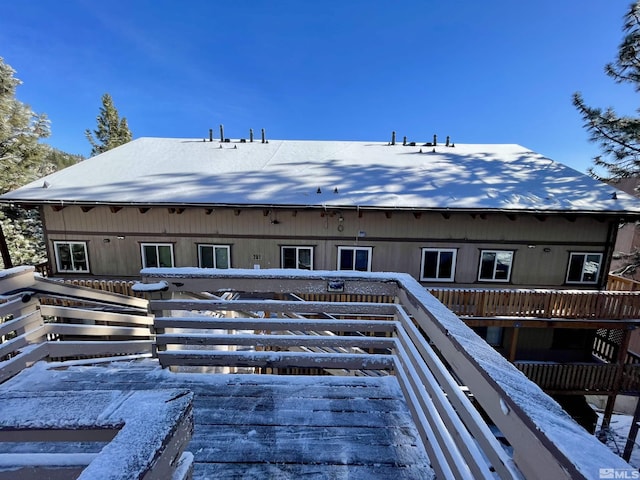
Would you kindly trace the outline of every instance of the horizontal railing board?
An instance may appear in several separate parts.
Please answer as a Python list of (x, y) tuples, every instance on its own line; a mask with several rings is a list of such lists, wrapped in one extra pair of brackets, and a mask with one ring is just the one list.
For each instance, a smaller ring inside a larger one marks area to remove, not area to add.
[(0, 337), (13, 332), (19, 332), (22, 330), (30, 330), (44, 323), (39, 311), (35, 311), (35, 310), (24, 315), (5, 322), (0, 324)]
[(290, 352), (236, 352), (192, 350), (172, 350), (158, 352), (158, 358), (163, 366), (227, 366), (284, 368), (289, 367), (312, 368), (331, 368), (383, 370), (393, 368), (393, 363), (391, 355), (318, 353)]
[(45, 342), (25, 347), (15, 356), (7, 360), (0, 362), (0, 383), (1, 383), (37, 362), (49, 356), (49, 344)]
[(42, 342), (48, 332), (47, 326), (40, 325), (42, 326), (37, 327), (0, 344), (0, 358), (12, 353), (17, 352), (22, 348), (28, 345)]
[(145, 299), (114, 293), (102, 291), (87, 287), (75, 286), (67, 285), (62, 282), (35, 276), (34, 290), (41, 294), (48, 294), (65, 296), (73, 298), (81, 298), (84, 300), (91, 300), (108, 304), (125, 306), (145, 310), (148, 308), (148, 301)]
[[(407, 352), (415, 351), (411, 356), (418, 362), (424, 362), (428, 368), (413, 368), (417, 372), (412, 376), (421, 378), (423, 384), (429, 391), (436, 386), (447, 395), (447, 399), (468, 430), (481, 447), (484, 453), (502, 478), (518, 478), (519, 472), (481, 416), (476, 407), (470, 403), (468, 398), (463, 392), (459, 384), (430, 345), (423, 340), (423, 336), (403, 309), (399, 313), (399, 322), (403, 328), (398, 329), (398, 341)], [(436, 379), (435, 383), (426, 378), (428, 372)]]
[[(479, 404), (513, 446), (513, 461), (525, 476), (552, 478), (584, 478), (579, 466), (572, 461), (563, 449), (568, 447), (551, 441), (554, 432), (536, 426), (537, 419), (532, 409), (556, 408), (558, 421), (563, 425), (565, 438), (577, 438), (577, 433), (572, 429), (577, 428), (565, 412), (564, 417), (558, 406), (539, 389), (527, 388), (528, 395), (525, 404), (521, 388), (515, 386), (527, 381), (523, 374), (486, 343), (480, 343), (478, 337), (451, 312), (420, 294), (416, 289), (406, 288), (398, 291), (399, 301), (416, 321), (462, 381), (467, 385)], [(406, 283), (413, 283), (414, 279), (407, 279)]]
[(347, 313), (352, 314), (356, 313), (382, 315), (393, 315), (398, 307), (393, 304), (384, 303), (350, 302), (343, 303), (333, 302), (312, 302), (257, 300), (151, 300), (150, 305), (151, 311), (174, 310), (198, 310), (221, 311), (269, 311), (307, 313), (325, 313), (334, 314)]
[(144, 325), (151, 325), (154, 317), (146, 315), (135, 315), (119, 313), (97, 311), (74, 307), (68, 307), (43, 304), (40, 308), (43, 316), (51, 316), (76, 319), (89, 320), (111, 323), (126, 323)]
[(314, 331), (321, 330), (351, 332), (393, 332), (395, 328), (395, 321), (377, 320), (373, 321), (361, 320), (313, 320), (299, 319), (227, 318), (185, 317), (155, 317), (154, 326), (158, 328), (218, 329), (233, 330), (258, 330), (281, 331), (287, 330)]
[[(482, 453), (477, 446), (487, 447), (488, 442), (478, 442), (471, 434), (433, 375), (407, 337), (401, 334), (399, 343), (404, 346), (398, 350), (396, 374), (409, 401), (413, 403), (412, 408), (417, 412), (419, 411), (426, 416), (430, 425), (440, 425), (438, 429), (433, 429), (444, 455), (450, 457), (448, 463), (460, 469), (454, 473), (456, 478), (493, 478), (492, 468), (499, 471), (503, 478), (518, 478), (513, 472), (505, 468), (506, 460), (501, 458), (500, 451), (504, 453), (501, 446), (496, 442)], [(494, 460), (499, 459), (497, 464), (491, 465), (487, 462), (487, 458)], [(408, 393), (409, 388), (413, 390), (413, 395)], [(454, 450), (459, 453), (454, 456)], [(459, 460), (464, 457), (464, 461)]]
[(49, 333), (53, 334), (66, 335), (91, 336), (132, 336), (149, 337), (152, 335), (149, 328), (130, 327), (115, 325), (100, 325), (78, 324), (48, 323)]
[(15, 317), (24, 315), (36, 309), (38, 303), (37, 299), (32, 298), (25, 302), (22, 295), (13, 296), (7, 301), (3, 303), (0, 303), (0, 319), (12, 314)]
[(120, 341), (108, 340), (106, 341), (56, 341), (47, 343), (49, 350), (49, 356), (55, 358), (59, 358), (81, 356), (110, 356), (127, 354), (150, 353), (154, 342), (151, 340), (132, 340)]
[(392, 338), (383, 338), (355, 336), (307, 335), (243, 334), (231, 334), (159, 334), (156, 338), (157, 345), (169, 345), (173, 344), (186, 345), (225, 345), (271, 347), (290, 347), (301, 346), (310, 347), (375, 348), (393, 348), (396, 344)]

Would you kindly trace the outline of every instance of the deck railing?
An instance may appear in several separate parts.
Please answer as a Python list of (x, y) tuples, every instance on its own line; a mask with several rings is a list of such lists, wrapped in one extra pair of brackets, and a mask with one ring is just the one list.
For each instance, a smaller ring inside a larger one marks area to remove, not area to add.
[(108, 293), (89, 288), (75, 287), (34, 275), (32, 266), (2, 272), (0, 279), (3, 295), (0, 307), (0, 337), (3, 341), (0, 345), (0, 359), (7, 360), (0, 364), (0, 383), (34, 362), (44, 358), (59, 359), (82, 358), (123, 355), (151, 355), (153, 340), (151, 331), (152, 319), (148, 316), (146, 300), (127, 296)]
[[(430, 295), (413, 279), (407, 275), (365, 274), (354, 272), (292, 272), (286, 275), (279, 271), (214, 271), (185, 269), (143, 270), (145, 287), (158, 290), (150, 304), (156, 318), (158, 357), (164, 365), (176, 367), (189, 366), (244, 367), (276, 370), (303, 366), (334, 371), (341, 369), (356, 374), (373, 369), (395, 375), (402, 388), (437, 474), (441, 478), (483, 478), (490, 476), (508, 478), (522, 474), (532, 478), (584, 478), (597, 475), (596, 465), (586, 466), (563, 450), (574, 444), (590, 445), (594, 452), (600, 448), (571, 420), (559, 420), (564, 415), (546, 395)], [(480, 411), (507, 440), (516, 469), (504, 458), (484, 429), (487, 424), (476, 416)], [(201, 291), (252, 292), (251, 299), (241, 295), (235, 300), (217, 299), (185, 300), (182, 295)], [(381, 303), (339, 301), (362, 294), (382, 299)], [(276, 300), (293, 291), (302, 297), (320, 299), (306, 301)], [(554, 418), (553, 426), (539, 422), (542, 410)]]
[(585, 393), (605, 395), (615, 392), (623, 394), (627, 392), (637, 393), (640, 383), (640, 370), (637, 365), (627, 364), (622, 367), (622, 378), (619, 385), (617, 380), (618, 366), (614, 364), (579, 363), (563, 364), (518, 361), (513, 364), (530, 379), (550, 394), (558, 394)]
[[(156, 293), (150, 304), (156, 316), (155, 321), (141, 312), (147, 301), (66, 285), (33, 276), (33, 270), (18, 270), (0, 275), (0, 292), (5, 293), (0, 334), (4, 336), (0, 374), (4, 378), (40, 359), (150, 354), (150, 349), (164, 366), (198, 365), (280, 369), (285, 368), (312, 368), (354, 372), (375, 371), (396, 376), (438, 478), (592, 478), (601, 466), (626, 468), (626, 464), (578, 426), (560, 407), (407, 275), (363, 274), (356, 272), (295, 272), (285, 275), (280, 271), (221, 271), (184, 269), (151, 269), (143, 271), (143, 291)], [(361, 294), (395, 298), (395, 303), (347, 302), (325, 302), (276, 300), (289, 292), (332, 293), (337, 289), (348, 295)], [(253, 299), (229, 300), (210, 295), (219, 291), (253, 292)], [(573, 446), (579, 444), (591, 451), (589, 456), (576, 456)], [(507, 449), (496, 439), (496, 431), (508, 445)], [(183, 298), (190, 292), (197, 293), (200, 299)]]
[(622, 291), (560, 290), (536, 289), (470, 289), (448, 288), (427, 288), (430, 292), (457, 315), (473, 317), (520, 317), (543, 318), (617, 320), (632, 319), (640, 319), (640, 296), (638, 292)]
[(640, 290), (640, 282), (628, 278), (613, 274), (608, 275), (606, 290), (623, 291), (636, 291)]
[[(97, 454), (22, 454), (0, 455), (0, 479), (19, 478), (85, 478), (89, 479), (169, 478), (180, 480), (191, 478), (193, 455), (184, 451), (190, 440), (193, 422), (192, 396), (165, 391), (161, 394), (138, 392), (134, 396), (122, 395), (122, 407), (114, 413), (112, 405), (104, 404), (104, 416), (86, 424), (87, 412), (78, 412), (78, 421), (71, 421), (68, 412), (76, 408), (78, 393), (62, 393), (36, 394), (5, 392), (0, 393), (2, 431), (0, 441), (21, 442), (100, 441), (109, 443)], [(148, 300), (63, 284), (34, 275), (34, 267), (22, 267), (0, 272), (0, 384), (40, 360), (90, 359), (98, 361), (151, 356), (154, 337), (151, 330), (153, 320), (148, 314)], [(41, 411), (44, 421), (36, 422), (38, 429), (32, 429), (35, 419), (16, 416), (15, 412), (30, 412)], [(51, 409), (52, 404), (67, 411), (62, 423)], [(92, 392), (91, 405), (100, 401), (100, 393)], [(153, 442), (131, 442), (141, 438), (153, 438)], [(140, 402), (147, 404), (150, 411), (140, 411)], [(105, 428), (106, 418), (112, 420), (113, 428)], [(80, 405), (90, 404), (85, 399)]]

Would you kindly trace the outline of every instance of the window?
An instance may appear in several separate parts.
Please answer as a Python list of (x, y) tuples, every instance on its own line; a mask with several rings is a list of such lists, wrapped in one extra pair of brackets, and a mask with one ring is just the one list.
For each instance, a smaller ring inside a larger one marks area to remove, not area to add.
[(89, 272), (89, 267), (86, 242), (81, 242), (73, 241), (69, 242), (65, 241), (54, 241), (54, 248), (57, 268), (58, 272)]
[(599, 275), (600, 267), (602, 260), (602, 254), (596, 253), (574, 253), (573, 251), (570, 255), (567, 275), (566, 279), (567, 283), (576, 283), (593, 284), (597, 283)]
[(173, 244), (155, 244), (143, 243), (141, 244), (142, 262), (143, 268), (156, 267), (173, 267), (174, 265)]
[(211, 268), (226, 269), (230, 268), (230, 247), (226, 245), (216, 245), (200, 244), (198, 247), (198, 264), (200, 268)]
[(503, 341), (503, 327), (490, 326), (488, 327), (473, 327), (473, 330), (480, 336), (490, 345), (494, 347), (502, 347)]
[(444, 249), (422, 248), (421, 274), (420, 281), (454, 281), (456, 257), (456, 250), (452, 249)]
[(281, 249), (281, 266), (286, 269), (290, 268), (295, 269), (313, 270), (313, 247), (301, 247), (283, 246)]
[(483, 250), (481, 254), (479, 273), (478, 279), (481, 281), (485, 281), (508, 282), (510, 279), (511, 270), (513, 258), (513, 251)]
[(367, 271), (371, 271), (371, 259), (372, 247), (338, 247), (338, 270), (346, 270)]

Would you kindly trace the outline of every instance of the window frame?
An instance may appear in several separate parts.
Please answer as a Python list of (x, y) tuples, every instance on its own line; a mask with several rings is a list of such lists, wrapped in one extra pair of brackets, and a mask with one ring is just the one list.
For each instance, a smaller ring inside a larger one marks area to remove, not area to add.
[[(227, 269), (231, 268), (231, 245), (215, 244), (197, 244), (198, 267), (201, 268)], [(204, 267), (202, 264), (202, 248), (213, 248), (213, 256), (212, 256), (214, 263), (214, 267)], [(225, 249), (227, 252), (228, 267), (218, 267), (216, 260), (216, 249)]]
[[(90, 265), (88, 251), (88, 241), (78, 241), (56, 240), (53, 243), (54, 256), (56, 263), (56, 268), (58, 273), (90, 273)], [(74, 269), (73, 266), (74, 262), (72, 249), (71, 245), (80, 245), (83, 247), (86, 266), (86, 269)], [(70, 259), (72, 269), (66, 269), (62, 268), (62, 264), (58, 248), (61, 245), (68, 245), (70, 250), (71, 257)]]
[[(477, 278), (477, 282), (490, 282), (509, 283), (511, 279), (515, 254), (514, 250), (483, 249), (482, 249), (480, 252), (478, 273)], [(507, 273), (507, 279), (500, 279), (496, 278), (497, 268), (498, 263), (497, 260), (497, 254), (501, 253), (506, 253), (510, 254), (510, 260)], [(494, 261), (493, 269), (492, 278), (485, 278), (481, 277), (483, 264), (483, 257), (485, 253), (492, 253), (496, 254)]]
[[(601, 252), (590, 252), (570, 251), (565, 279), (566, 284), (587, 285), (597, 285), (601, 274), (602, 264), (604, 256)], [(587, 281), (583, 280), (585, 273), (585, 264), (588, 256), (595, 256), (599, 257), (598, 266), (594, 281)], [(573, 257), (579, 255), (584, 256), (581, 269), (580, 280), (570, 280), (569, 276), (571, 272), (571, 266)]]
[[(142, 268), (175, 268), (174, 244), (172, 243), (141, 242), (140, 245)], [(154, 266), (150, 266), (146, 264), (145, 248), (150, 246), (156, 247), (156, 254), (158, 261), (160, 257), (158, 247), (166, 246), (169, 247), (171, 256), (171, 267)]]
[[(285, 269), (310, 270), (314, 270), (314, 247), (305, 245), (304, 246), (288, 245), (282, 245), (280, 248), (280, 264), (281, 268)], [(285, 249), (295, 249), (295, 253), (296, 267), (285, 267), (284, 263), (285, 257), (284, 253)], [(310, 254), (310, 268), (308, 269), (300, 268), (300, 258), (299, 254), (301, 250), (309, 250)]]
[[(420, 277), (420, 281), (429, 282), (454, 282), (455, 280), (457, 253), (457, 249), (451, 248), (443, 248), (425, 247), (421, 249)], [(449, 277), (427, 277), (424, 275), (426, 255), (427, 252), (437, 252), (436, 275), (439, 274), (441, 258), (441, 253), (452, 253), (452, 258), (451, 273)]]
[[(369, 272), (371, 271), (373, 247), (347, 246), (338, 246), (337, 263), (337, 270), (350, 271), (364, 271)], [(356, 270), (355, 267), (356, 258), (355, 251), (367, 251), (367, 270)], [(341, 261), (341, 251), (351, 250), (354, 252), (353, 259), (353, 263), (352, 268), (348, 269), (342, 268)]]

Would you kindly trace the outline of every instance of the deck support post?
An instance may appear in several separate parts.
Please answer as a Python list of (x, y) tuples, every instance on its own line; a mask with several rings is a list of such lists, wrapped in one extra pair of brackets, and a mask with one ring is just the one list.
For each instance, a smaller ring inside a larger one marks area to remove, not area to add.
[(616, 399), (622, 383), (626, 357), (632, 330), (626, 329), (619, 348), (616, 362), (617, 368), (613, 384), (612, 391), (609, 395), (603, 416), (603, 419), (600, 431), (598, 434), (599, 439), (604, 442), (606, 441), (606, 433), (609, 428), (610, 423), (613, 413)]
[(640, 415), (640, 397), (638, 397), (632, 423), (630, 429), (623, 453), (622, 457), (625, 461), (629, 462), (635, 443), (637, 435), (639, 429)]
[(518, 326), (514, 326), (513, 331), (509, 353), (509, 357), (508, 358), (509, 362), (513, 363), (515, 360), (517, 349), (518, 338), (520, 329)]

